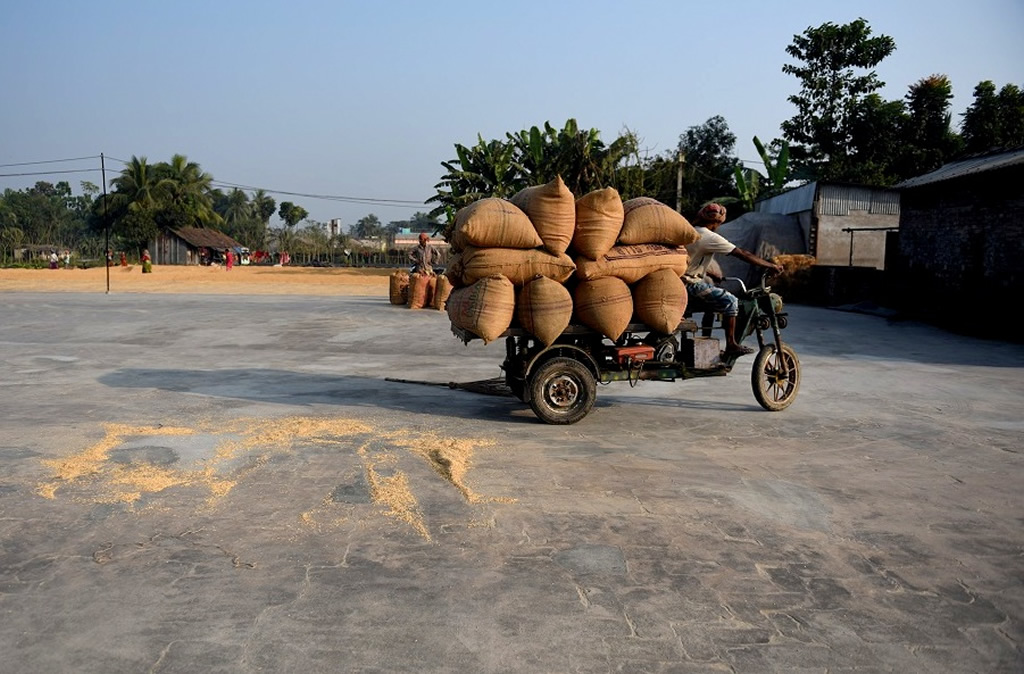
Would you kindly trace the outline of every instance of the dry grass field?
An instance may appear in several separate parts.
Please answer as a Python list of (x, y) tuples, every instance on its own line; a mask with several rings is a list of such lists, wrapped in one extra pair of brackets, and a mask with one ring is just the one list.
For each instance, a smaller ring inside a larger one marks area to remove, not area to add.
[[(177, 293), (270, 295), (387, 296), (391, 269), (369, 268), (341, 268), (237, 266), (228, 272), (224, 267), (174, 266), (154, 266), (152, 274), (142, 274), (140, 265), (111, 267), (109, 271), (109, 289), (111, 293)], [(101, 267), (89, 269), (0, 269), (0, 292), (107, 292), (107, 269)]]

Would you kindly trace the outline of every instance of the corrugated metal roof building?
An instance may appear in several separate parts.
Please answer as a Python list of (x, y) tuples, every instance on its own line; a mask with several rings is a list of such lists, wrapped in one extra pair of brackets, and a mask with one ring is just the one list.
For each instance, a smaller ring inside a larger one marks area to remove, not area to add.
[(791, 215), (797, 218), (804, 233), (805, 250), (799, 252), (814, 255), (819, 265), (860, 266), (883, 269), (885, 265), (886, 232), (899, 229), (900, 199), (899, 192), (888, 189), (820, 182), (816, 181), (790, 190), (782, 194), (756, 202), (755, 212)]

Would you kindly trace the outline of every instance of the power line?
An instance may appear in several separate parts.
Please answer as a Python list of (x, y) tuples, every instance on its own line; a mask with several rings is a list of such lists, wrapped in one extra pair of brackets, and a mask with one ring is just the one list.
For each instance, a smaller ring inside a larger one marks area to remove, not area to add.
[(423, 206), (424, 202), (420, 201), (343, 196), (292, 192), (267, 188), (262, 188), (221, 181), (211, 181), (212, 185), (253, 191), (262, 189), (264, 192), (283, 195), (361, 204), (403, 206)]
[(74, 158), (24, 162), (16, 163), (0, 164), (0, 168), (5, 168), (21, 166), (25, 166), (46, 164), (79, 161), (101, 158), (98, 155)]
[(94, 172), (99, 172), (102, 170), (98, 168), (94, 168), (90, 169), (79, 169), (54, 171), (36, 172), (28, 172), (16, 173), (0, 174), (0, 177), (11, 177), (34, 176), (51, 175), (75, 173)]
[[(261, 190), (269, 194), (273, 194), (357, 204), (422, 208), (426, 201), (420, 201), (363, 197), (355, 197), (339, 195), (329, 195), (304, 193), (253, 186), (218, 180), (212, 180), (211, 185), (220, 187), (235, 188), (247, 191), (254, 191)], [(107, 158), (128, 165), (129, 161), (106, 155)]]

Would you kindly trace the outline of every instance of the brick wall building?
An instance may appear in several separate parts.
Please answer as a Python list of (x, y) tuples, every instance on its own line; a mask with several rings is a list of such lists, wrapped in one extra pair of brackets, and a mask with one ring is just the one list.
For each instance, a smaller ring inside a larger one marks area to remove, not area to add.
[(908, 180), (896, 186), (901, 192), (901, 208), (899, 241), (901, 298), (905, 309), (932, 321), (973, 333), (1007, 340), (1007, 319), (1000, 318), (1024, 292), (1024, 152), (1024, 148), (952, 162), (931, 173)]

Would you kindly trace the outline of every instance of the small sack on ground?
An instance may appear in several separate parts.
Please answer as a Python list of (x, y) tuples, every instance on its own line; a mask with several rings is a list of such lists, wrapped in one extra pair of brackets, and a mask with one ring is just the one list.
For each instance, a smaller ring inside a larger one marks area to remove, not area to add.
[(453, 288), (451, 281), (446, 276), (442, 275), (436, 277), (436, 281), (434, 289), (432, 305), (434, 309), (441, 311), (445, 310), (447, 301)]
[(408, 298), (409, 272), (405, 270), (396, 270), (390, 275), (389, 288), (389, 295), (390, 303), (394, 305), (406, 305)]
[(432, 306), (432, 293), (436, 280), (436, 276), (429, 274), (423, 274), (417, 272), (410, 274), (409, 282), (407, 306), (411, 309), (423, 309), (421, 308)]

